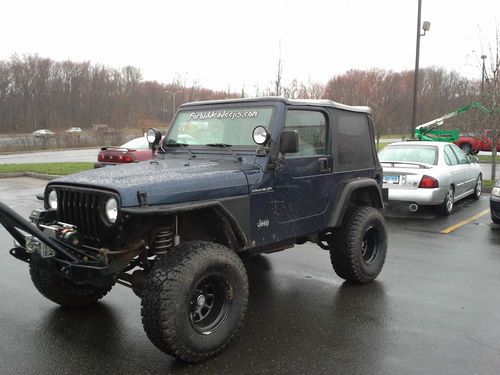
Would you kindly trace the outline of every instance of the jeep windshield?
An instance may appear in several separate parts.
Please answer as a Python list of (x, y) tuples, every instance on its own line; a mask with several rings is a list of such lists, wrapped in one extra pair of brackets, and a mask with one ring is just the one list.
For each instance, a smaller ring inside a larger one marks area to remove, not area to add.
[(234, 148), (254, 150), (257, 146), (252, 139), (252, 131), (257, 126), (264, 126), (270, 130), (274, 107), (265, 106), (267, 107), (239, 107), (203, 109), (197, 110), (186, 109), (178, 113), (171, 127), (166, 139), (165, 144), (169, 145), (176, 144), (182, 144), (188, 146), (194, 146), (209, 147), (215, 144), (224, 144)]

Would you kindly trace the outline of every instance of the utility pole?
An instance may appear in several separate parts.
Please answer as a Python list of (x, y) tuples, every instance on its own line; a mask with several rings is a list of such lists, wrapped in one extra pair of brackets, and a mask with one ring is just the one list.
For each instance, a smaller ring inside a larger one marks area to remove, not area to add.
[(176, 94), (184, 92), (181, 90), (173, 92), (166, 90), (163, 92), (170, 94), (172, 97), (172, 104), (173, 102), (172, 109), (172, 114), (171, 123), (173, 119), (175, 114), (176, 108), (175, 100), (176, 96)]
[(422, 0), (418, 0), (418, 7), (417, 26), (416, 49), (415, 67), (414, 78), (413, 106), (412, 113), (412, 117), (410, 135), (412, 137), (414, 136), (416, 125), (417, 102), (418, 92), (418, 83), (419, 65), (420, 43), (420, 37), (426, 35), (426, 31), (430, 29), (430, 21), (424, 21), (422, 27), (425, 33), (421, 34), (420, 32), (421, 22), (421, 10)]

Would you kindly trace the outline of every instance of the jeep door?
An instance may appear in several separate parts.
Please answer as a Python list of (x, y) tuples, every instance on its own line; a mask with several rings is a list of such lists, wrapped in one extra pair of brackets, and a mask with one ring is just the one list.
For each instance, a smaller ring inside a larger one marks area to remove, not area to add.
[(329, 114), (321, 109), (301, 108), (287, 110), (284, 130), (295, 130), (298, 134), (299, 142), (298, 153), (288, 154), (281, 160), (275, 173), (275, 198), (273, 212), (276, 220), (280, 223), (294, 227), (293, 232), (297, 235), (316, 229), (321, 223), (322, 214), (327, 208), (330, 189), (330, 182), (332, 175), (332, 157), (329, 153)]

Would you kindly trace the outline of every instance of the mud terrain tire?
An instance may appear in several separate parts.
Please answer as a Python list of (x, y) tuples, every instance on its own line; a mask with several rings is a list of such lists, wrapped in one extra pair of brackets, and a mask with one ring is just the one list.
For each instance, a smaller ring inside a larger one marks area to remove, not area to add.
[(385, 221), (381, 213), (377, 209), (370, 207), (355, 207), (344, 219), (341, 227), (336, 232), (333, 239), (333, 246), (330, 255), (332, 265), (338, 276), (351, 283), (358, 284), (365, 284), (374, 280), (378, 275), (382, 269), (385, 261), (387, 249), (387, 235)]
[(64, 307), (71, 308), (76, 308), (86, 306), (95, 303), (104, 296), (111, 290), (112, 286), (104, 288), (100, 288), (90, 285), (84, 285), (76, 284), (64, 278), (58, 274), (56, 269), (52, 269), (47, 265), (43, 263), (30, 263), (29, 268), (31, 278), (35, 286), (41, 294), (50, 300)]
[(244, 266), (238, 255), (228, 248), (219, 244), (201, 241), (191, 241), (171, 250), (154, 266), (143, 292), (141, 314), (145, 332), (154, 345), (164, 352), (184, 361), (192, 363), (203, 361), (218, 354), (232, 339), (238, 330), (245, 315), (248, 299), (248, 280)]

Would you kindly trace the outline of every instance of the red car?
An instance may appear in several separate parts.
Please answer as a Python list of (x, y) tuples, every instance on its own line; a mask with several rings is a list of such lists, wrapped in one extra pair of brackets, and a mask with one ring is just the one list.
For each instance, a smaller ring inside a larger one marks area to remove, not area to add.
[(146, 138), (147, 137), (138, 137), (118, 147), (103, 147), (98, 155), (98, 162), (93, 165), (96, 169), (104, 166), (125, 163), (130, 163), (153, 159), (153, 153)]
[[(491, 138), (492, 134), (492, 130), (485, 130), (481, 136), (476, 136), (465, 134), (460, 136), (458, 141), (454, 142), (457, 145), (462, 149), (464, 153), (469, 154), (476, 154), (480, 151), (491, 151), (493, 143)], [(497, 141), (497, 151), (500, 151), (500, 137)]]

